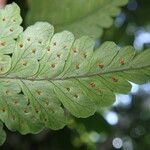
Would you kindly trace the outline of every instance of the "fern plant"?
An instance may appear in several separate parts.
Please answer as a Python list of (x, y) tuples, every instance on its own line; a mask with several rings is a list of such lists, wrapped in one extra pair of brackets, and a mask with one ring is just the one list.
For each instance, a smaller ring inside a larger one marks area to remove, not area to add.
[(121, 9), (119, 8), (127, 4), (128, 0), (77, 0), (73, 1), (67, 0), (47, 0), (47, 4), (43, 1), (39, 0), (29, 0), (29, 10), (26, 17), (26, 23), (29, 25), (34, 23), (39, 20), (51, 22), (55, 27), (56, 32), (57, 31), (68, 30), (72, 32), (77, 37), (83, 36), (87, 35), (94, 38), (98, 38), (102, 35), (103, 31), (103, 28), (108, 28), (112, 25), (114, 16), (118, 15)]
[(76, 39), (72, 33), (68, 31), (54, 33), (54, 28), (51, 24), (44, 22), (38, 22), (31, 26), (30, 26), (24, 31), (20, 25), (22, 21), (19, 7), (14, 3), (13, 3), (0, 10), (0, 122), (0, 144), (4, 143), (5, 134), (3, 130), (2, 131), (3, 123), (10, 131), (18, 131), (22, 134), (33, 133), (37, 133), (46, 128), (57, 130), (62, 128), (66, 125), (70, 114), (79, 118), (85, 118), (94, 114), (97, 110), (110, 105), (114, 102), (115, 94), (120, 93), (127, 93), (131, 90), (131, 85), (129, 81), (134, 82), (139, 84), (147, 82), (150, 78), (150, 48), (144, 51), (139, 53), (134, 50), (133, 47), (129, 46), (122, 48), (118, 47), (114, 42), (105, 42), (99, 47), (95, 49), (95, 41), (86, 36)]

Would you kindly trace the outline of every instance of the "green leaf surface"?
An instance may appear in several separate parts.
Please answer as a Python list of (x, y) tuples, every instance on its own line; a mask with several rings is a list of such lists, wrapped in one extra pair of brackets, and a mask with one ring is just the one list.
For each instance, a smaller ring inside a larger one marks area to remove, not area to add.
[(29, 3), (29, 10), (26, 19), (27, 24), (29, 25), (34, 23), (37, 21), (47, 21), (52, 23), (57, 31), (68, 30), (72, 32), (73, 32), (76, 37), (79, 37), (83, 35), (87, 35), (91, 37), (97, 38), (101, 36), (103, 31), (103, 28), (108, 28), (112, 25), (113, 21), (113, 17), (114, 17), (119, 14), (121, 6), (123, 6), (127, 4), (128, 0), (73, 0), (75, 1), (69, 0), (49, 0), (45, 1), (37, 0), (30, 0)]
[(20, 25), (22, 21), (22, 19), (20, 15), (20, 10), (18, 6), (14, 3), (11, 5), (9, 5), (3, 9), (0, 9), (0, 53), (5, 54), (9, 54), (13, 52), (15, 45), (15, 40), (22, 31), (23, 30), (21, 26)]
[(1, 121), (0, 122), (0, 146), (4, 143), (6, 139), (6, 135), (3, 129), (3, 125)]
[[(37, 23), (29, 27), (23, 32), (19, 33), (15, 40), (14, 40), (15, 44), (10, 54), (5, 53), (6, 44), (0, 52), (0, 118), (10, 130), (17, 130), (23, 134), (30, 133), (36, 133), (45, 128), (58, 129), (63, 128), (66, 124), (69, 112), (76, 117), (83, 118), (93, 115), (100, 108), (111, 105), (115, 99), (115, 94), (120, 93), (126, 93), (130, 91), (131, 87), (129, 81), (137, 83), (144, 83), (150, 79), (150, 49), (138, 53), (130, 46), (123, 48), (118, 47), (114, 42), (106, 42), (96, 49), (94, 49), (95, 43), (93, 40), (85, 36), (76, 40), (71, 32), (65, 31), (55, 34), (53, 26), (45, 22), (37, 22)], [(6, 17), (14, 7), (17, 7), (16, 4), (12, 4), (1, 10), (0, 16), (5, 12)], [(3, 20), (0, 20), (0, 24), (5, 28), (7, 26)], [(16, 30), (20, 29), (19, 21)], [(19, 15), (19, 11), (13, 16), (15, 17)], [(14, 35), (9, 38), (14, 39)]]

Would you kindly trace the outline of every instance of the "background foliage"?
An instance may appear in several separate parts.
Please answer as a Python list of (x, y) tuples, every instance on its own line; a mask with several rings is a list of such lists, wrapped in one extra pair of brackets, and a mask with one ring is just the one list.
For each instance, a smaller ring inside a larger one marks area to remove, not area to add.
[[(132, 91), (128, 96), (130, 97), (121, 97), (121, 102), (120, 102), (109, 109), (110, 111), (99, 112), (92, 117), (85, 119), (77, 119), (73, 118), (70, 121), (70, 125), (59, 131), (53, 131), (47, 130), (37, 135), (31, 135), (21, 136), (17, 133), (12, 133), (8, 131), (7, 132), (8, 137), (6, 142), (1, 148), (2, 150), (9, 149), (24, 150), (29, 149), (46, 150), (53, 149), (57, 150), (74, 149), (78, 150), (80, 149), (84, 150), (89, 149), (107, 150), (116, 149), (118, 143), (122, 143), (118, 139), (117, 144), (112, 144), (118, 137), (123, 143), (120, 149), (127, 150), (139, 150), (143, 149), (146, 150), (150, 148), (150, 96), (150, 89), (148, 84), (144, 86), (140, 86), (138, 92)], [(105, 30), (103, 35), (99, 41), (102, 42), (108, 40), (116, 41), (115, 42), (120, 45), (126, 45), (130, 44), (135, 46), (136, 48), (140, 50), (145, 47), (149, 47), (149, 43), (147, 39), (143, 41), (142, 46), (137, 44), (136, 41), (140, 35), (148, 35), (149, 29), (149, 22), (150, 20), (147, 14), (150, 14), (150, 0), (131, 0), (128, 5), (124, 7), (123, 11), (116, 18), (112, 28)], [(22, 8), (22, 16), (26, 17), (27, 12), (28, 8), (26, 1), (17, 1)], [(116, 122), (112, 123), (115, 117), (113, 116), (117, 116), (118, 120)], [(111, 121), (108, 120), (110, 112), (113, 112), (113, 115), (110, 115)], [(134, 86), (134, 90), (137, 88), (137, 86)], [(27, 24), (24, 22), (24, 26)]]
[(94, 38), (97, 38), (101, 36), (103, 31), (103, 28), (108, 28), (112, 25), (113, 21), (113, 17), (117, 15), (121, 10), (120, 8), (126, 4), (127, 4), (128, 0), (78, 0), (74, 1), (66, 0), (54, 0), (56, 1), (51, 0), (47, 0), (47, 3), (44, 2), (39, 0), (30, 0), (29, 3), (29, 10), (27, 13), (26, 20), (26, 24), (29, 24), (28, 25), (40, 20), (43, 21), (48, 21), (52, 23), (55, 27), (56, 31), (68, 30), (74, 33), (76, 37), (79, 37), (83, 35), (87, 35)]

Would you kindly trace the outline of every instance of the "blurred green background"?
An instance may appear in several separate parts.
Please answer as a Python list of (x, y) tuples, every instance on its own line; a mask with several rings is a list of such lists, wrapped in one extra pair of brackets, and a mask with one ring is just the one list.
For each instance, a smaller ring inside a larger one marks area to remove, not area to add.
[[(15, 132), (11, 132), (6, 129), (7, 133), (7, 139), (4, 145), (0, 149), (1, 150), (113, 150), (117, 149), (122, 150), (150, 150), (150, 84), (148, 83), (144, 85), (137, 85), (133, 84), (133, 87), (131, 91), (128, 95), (116, 95), (116, 101), (112, 107), (102, 110), (98, 112), (93, 116), (86, 119), (80, 119), (72, 118), (69, 123), (68, 127), (58, 131), (46, 130), (37, 135), (33, 135), (29, 134), (23, 136)], [(105, 29), (103, 36), (98, 40), (98, 44), (108, 40), (116, 42), (120, 46), (129, 45), (133, 45), (137, 50), (141, 51), (150, 46), (150, 0), (130, 0), (127, 6), (123, 8), (121, 13), (116, 17), (113, 26), (109, 29)], [(28, 8), (27, 2), (24, 0), (13, 0), (20, 5), (22, 12), (22, 17), (25, 18)], [(23, 22), (23, 26), (25, 26), (25, 22)], [(13, 1), (9, 1), (10, 4)]]

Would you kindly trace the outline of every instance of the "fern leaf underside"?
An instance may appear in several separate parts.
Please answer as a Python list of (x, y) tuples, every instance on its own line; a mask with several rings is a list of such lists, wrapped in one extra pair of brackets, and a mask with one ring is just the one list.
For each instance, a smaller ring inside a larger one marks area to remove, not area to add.
[(45, 22), (39, 22), (27, 28), (24, 32), (20, 25), (22, 20), (20, 16), (20, 11), (17, 5), (13, 3), (0, 10), (0, 91), (0, 120), (11, 130), (17, 130), (23, 134), (30, 133), (36, 133), (40, 131), (44, 128), (59, 129), (65, 126), (67, 122), (67, 112), (69, 112), (76, 117), (80, 117), (84, 118), (94, 114), (97, 109), (111, 105), (115, 99), (115, 94), (120, 93), (126, 93), (130, 91), (131, 86), (129, 81), (141, 84), (147, 82), (150, 78), (150, 49), (137, 53), (130, 45), (124, 48), (120, 48), (112, 42), (106, 42), (96, 49), (94, 49), (95, 42), (90, 38), (85, 36), (78, 39), (74, 39), (74, 35), (67, 31), (54, 34), (54, 30), (53, 26)]

